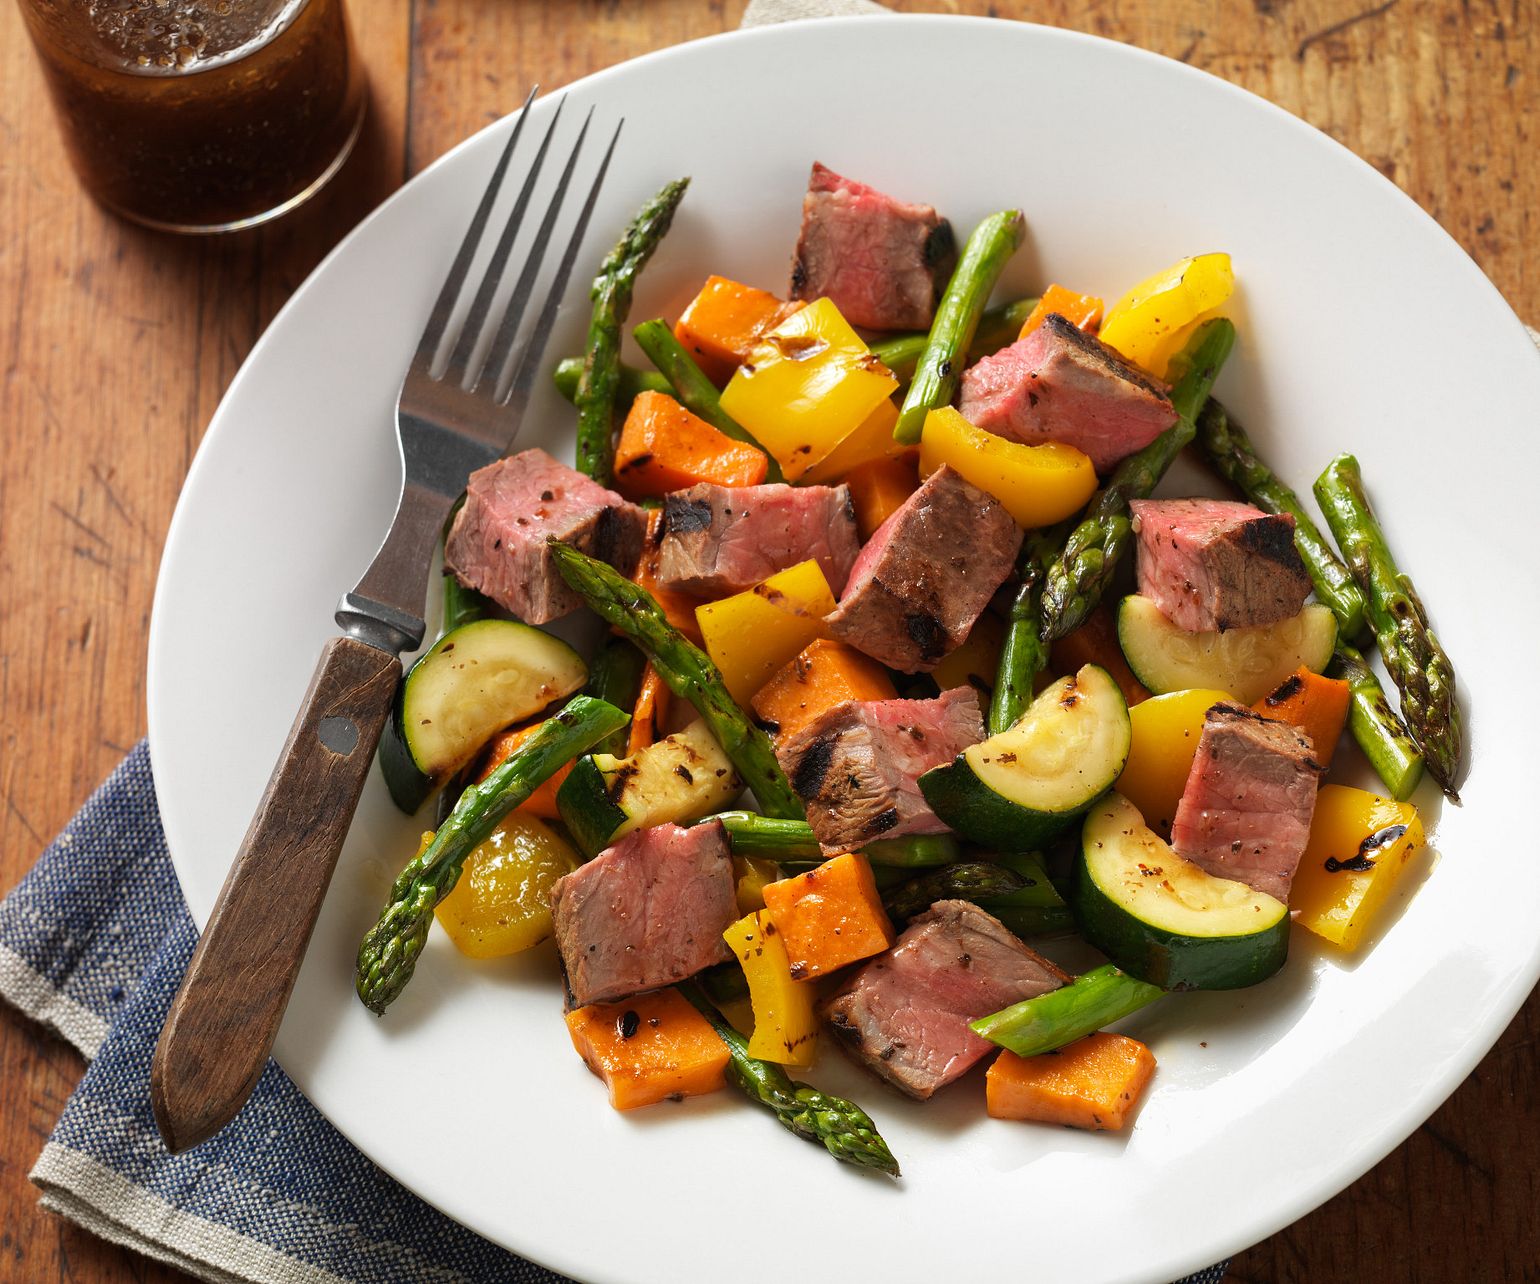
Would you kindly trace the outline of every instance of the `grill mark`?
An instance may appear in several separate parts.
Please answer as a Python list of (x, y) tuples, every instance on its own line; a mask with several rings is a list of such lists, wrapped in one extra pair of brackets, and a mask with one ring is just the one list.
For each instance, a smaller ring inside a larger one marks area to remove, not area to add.
[(830, 736), (815, 740), (807, 748), (792, 774), (791, 784), (798, 795), (806, 799), (817, 795), (832, 764), (835, 744), (834, 737)]
[(708, 501), (687, 499), (679, 495), (670, 495), (665, 498), (664, 525), (668, 534), (688, 534), (708, 530), (712, 524), (712, 507)]

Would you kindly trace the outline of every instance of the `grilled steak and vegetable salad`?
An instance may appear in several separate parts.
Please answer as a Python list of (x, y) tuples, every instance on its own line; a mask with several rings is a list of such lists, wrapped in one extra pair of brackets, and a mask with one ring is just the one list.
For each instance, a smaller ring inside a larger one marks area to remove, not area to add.
[[(1210, 392), (1236, 337), (1223, 312), (1235, 284), (1226, 254), (1190, 257), (1136, 285), (1111, 307), (1063, 285), (989, 309), (990, 295), (1025, 234), (1020, 210), (991, 214), (960, 243), (946, 217), (814, 164), (786, 295), (712, 275), (674, 323), (648, 319), (632, 331), (656, 371), (621, 364), (621, 342), (640, 274), (668, 229), (688, 182), (669, 183), (642, 209), (598, 271), (585, 354), (559, 363), (555, 382), (577, 408), (575, 467), (530, 448), (476, 472), (445, 536), (445, 633), (406, 675), (381, 760), (394, 799), (411, 813), (439, 794), (438, 816), (358, 951), (357, 993), (380, 1015), (409, 983), (435, 917), (464, 954), (491, 958), (555, 942), (572, 1042), (622, 1111), (730, 1086), (839, 1160), (897, 1175), (898, 1163), (864, 1109), (793, 1078), (834, 1044), (888, 1088), (924, 1101), (988, 1060), (983, 1102), (991, 1116), (1100, 1129), (1127, 1127), (1156, 1065), (1148, 1046), (1104, 1027), (1186, 990), (1255, 986), (1277, 973), (1298, 930), (1353, 951), (1426, 840), (1411, 797), (1425, 771), (1453, 799), (1462, 745), (1452, 668), (1368, 504), (1368, 485), (1351, 455), (1332, 460), (1314, 485), (1329, 539)], [(1234, 487), (1236, 500), (1155, 494), (1184, 448)], [(599, 617), (607, 636), (587, 658), (539, 626), (581, 610)], [(1345, 735), (1382, 780), (1376, 792), (1328, 780)], [(1045, 957), (1074, 932), (1109, 960), (1076, 977)], [(1362, 650), (1378, 645), (1396, 691), (1382, 688)]]

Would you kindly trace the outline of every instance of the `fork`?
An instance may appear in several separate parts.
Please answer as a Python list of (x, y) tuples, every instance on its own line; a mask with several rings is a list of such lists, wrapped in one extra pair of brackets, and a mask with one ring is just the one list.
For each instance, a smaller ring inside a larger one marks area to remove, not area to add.
[(395, 416), (404, 477), (394, 521), (372, 563), (335, 612), (342, 634), (326, 644), (290, 733), (163, 1026), (151, 1068), (151, 1102), (161, 1134), (172, 1153), (200, 1143), (239, 1113), (266, 1064), (402, 674), (400, 654), (421, 646), (431, 558), (445, 522), (472, 472), (504, 455), (518, 431), (555, 319), (620, 133), (616, 124), (535, 321), (518, 337), (592, 120), (592, 109), (579, 131), (508, 300), (494, 319), (495, 299), (562, 113), (559, 101), (458, 329), (452, 320), (539, 86), (526, 99), (435, 301), (401, 387)]

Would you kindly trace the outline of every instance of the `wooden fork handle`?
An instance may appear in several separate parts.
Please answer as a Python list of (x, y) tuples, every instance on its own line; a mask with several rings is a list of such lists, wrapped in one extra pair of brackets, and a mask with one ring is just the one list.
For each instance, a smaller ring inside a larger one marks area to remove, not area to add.
[(161, 1135), (172, 1153), (200, 1143), (229, 1123), (247, 1100), (265, 1066), (377, 746), (401, 672), (398, 658), (348, 636), (327, 643), (290, 735), (225, 882), (161, 1032), (151, 1068), (151, 1101)]

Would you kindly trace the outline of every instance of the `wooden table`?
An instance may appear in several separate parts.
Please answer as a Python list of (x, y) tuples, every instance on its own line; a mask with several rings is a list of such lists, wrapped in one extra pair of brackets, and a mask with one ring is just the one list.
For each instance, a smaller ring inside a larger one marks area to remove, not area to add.
[[(0, 3), (0, 301), (3, 305), (0, 482), (0, 887), (9, 887), (144, 729), (144, 642), (161, 543), (187, 467), (217, 402), (265, 324), (331, 245), (402, 181), (513, 104), (537, 78), (549, 88), (645, 51), (736, 26), (742, 3), (647, 0), (354, 0), (354, 30), (374, 88), (367, 133), (341, 180), (307, 210), (271, 229), (225, 239), (186, 242), (141, 232), (102, 213), (81, 194), (65, 162), (32, 53), (14, 5)], [(1410, 193), (1476, 258), (1521, 315), (1540, 319), (1540, 165), (1540, 11), (1528, 0), (1005, 0), (999, 3), (899, 3), (895, 7), (985, 12), (1079, 28), (1184, 59), (1264, 95), (1337, 137)], [(1540, 1203), (1539, 999), (1533, 998), (1468, 1083), (1411, 1139), (1344, 1194), (1234, 1261), (1234, 1281), (1518, 1280), (1540, 1273), (1533, 1209)], [(73, 1051), (3, 1009), (0, 1013), (0, 1219), (7, 1279), (157, 1282), (183, 1278), (41, 1213), (25, 1176), (82, 1068)], [(1449, 324), (1429, 298), (1429, 325)]]

